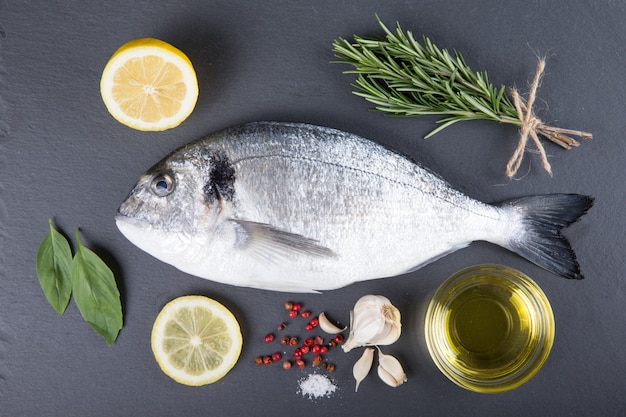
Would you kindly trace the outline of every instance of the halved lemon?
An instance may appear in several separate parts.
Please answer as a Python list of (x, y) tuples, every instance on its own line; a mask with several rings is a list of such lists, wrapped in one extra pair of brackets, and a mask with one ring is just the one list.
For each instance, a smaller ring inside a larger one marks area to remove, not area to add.
[(156, 360), (163, 372), (181, 384), (197, 386), (213, 383), (225, 376), (236, 363), (240, 355), (243, 340), (238, 322), (232, 313), (220, 303), (210, 298), (202, 296), (183, 296), (170, 301), (161, 311), (154, 322), (151, 339), (152, 350)]
[(100, 86), (102, 98), (110, 114), (120, 122), (132, 128), (145, 131), (160, 131), (176, 127), (190, 115), (196, 105), (198, 94), (198, 86), (196, 74), (191, 62), (185, 54), (173, 46), (160, 40), (151, 38), (140, 38), (129, 42), (120, 47), (110, 58), (103, 71)]

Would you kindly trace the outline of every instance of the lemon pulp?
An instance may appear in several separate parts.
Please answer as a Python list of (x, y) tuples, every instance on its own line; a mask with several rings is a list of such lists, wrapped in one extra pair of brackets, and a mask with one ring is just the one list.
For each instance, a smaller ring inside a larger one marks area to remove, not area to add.
[(113, 117), (125, 125), (140, 130), (153, 131), (164, 130), (177, 126), (185, 120), (194, 109), (198, 95), (198, 86), (195, 71), (188, 57), (181, 51), (166, 42), (150, 38), (141, 38), (126, 43), (115, 52), (107, 63), (103, 71), (100, 87), (103, 100), (107, 108)]
[(176, 299), (167, 304), (159, 314), (153, 326), (152, 337), (152, 350), (159, 365), (164, 372), (178, 382), (187, 385), (203, 385), (215, 382), (221, 378), (235, 365), (241, 352), (242, 340), (239, 324), (233, 315), (223, 305), (212, 299), (200, 296), (185, 296)]

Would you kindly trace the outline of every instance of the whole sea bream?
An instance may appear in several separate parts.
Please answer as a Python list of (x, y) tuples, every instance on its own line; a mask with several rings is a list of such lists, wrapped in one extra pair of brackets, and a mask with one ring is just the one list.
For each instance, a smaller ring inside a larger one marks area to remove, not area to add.
[(559, 194), (525, 197), (490, 206), (473, 199), (452, 188), (440, 177), (403, 157), (361, 137), (333, 129), (304, 124), (268, 122), (257, 122), (227, 129), (179, 148), (144, 173), (121, 206), (116, 217), (118, 228), (130, 241), (153, 256), (190, 274), (228, 284), (280, 291), (301, 292), (336, 289), (355, 282), (398, 275), (411, 271), (478, 240), (492, 242), (515, 252), (549, 271), (567, 278), (582, 279), (575, 255), (559, 230), (575, 221), (593, 205), (593, 198), (575, 194)]

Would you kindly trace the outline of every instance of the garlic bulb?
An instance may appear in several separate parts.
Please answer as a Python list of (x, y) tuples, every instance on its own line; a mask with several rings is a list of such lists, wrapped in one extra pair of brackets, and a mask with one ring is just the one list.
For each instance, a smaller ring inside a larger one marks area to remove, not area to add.
[(352, 348), (363, 346), (386, 345), (392, 344), (400, 337), (401, 331), (401, 319), (399, 310), (391, 304), (391, 302), (386, 297), (378, 295), (367, 295), (360, 298), (356, 303), (350, 314), (350, 330), (349, 335), (342, 347), (345, 352), (349, 352)]
[(356, 381), (355, 393), (356, 391), (357, 393), (360, 382), (369, 374), (373, 362), (374, 352), (374, 348), (366, 348), (363, 353), (360, 359), (354, 364), (353, 369), (353, 375)]
[(407, 380), (403, 369), (399, 361), (393, 356), (385, 354), (378, 348), (379, 364), (377, 371), (380, 378), (388, 385), (392, 387), (397, 387), (402, 384)]

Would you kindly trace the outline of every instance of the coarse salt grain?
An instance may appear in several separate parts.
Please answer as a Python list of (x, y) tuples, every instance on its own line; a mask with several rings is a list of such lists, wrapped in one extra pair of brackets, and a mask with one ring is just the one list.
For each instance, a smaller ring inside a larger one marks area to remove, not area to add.
[(320, 374), (311, 374), (299, 381), (299, 393), (311, 399), (323, 397), (329, 397), (336, 391), (337, 387), (327, 376)]

